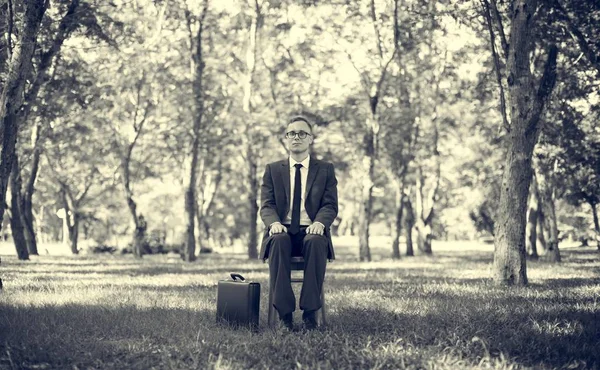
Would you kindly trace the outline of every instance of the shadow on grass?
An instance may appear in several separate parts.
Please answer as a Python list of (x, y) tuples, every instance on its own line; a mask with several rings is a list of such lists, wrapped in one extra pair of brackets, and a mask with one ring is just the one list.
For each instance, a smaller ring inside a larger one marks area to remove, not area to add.
[(68, 304), (69, 305), (46, 306), (9, 307), (0, 305), (0, 310), (4, 314), (0, 318), (0, 369), (5, 365), (11, 365), (4, 368), (75, 368), (79, 366), (90, 367), (130, 368), (132, 364), (132, 356), (137, 363), (135, 368), (151, 368), (161, 361), (157, 348), (172, 342), (193, 343), (199, 338), (209, 337), (209, 333), (218, 329), (214, 311), (156, 307), (144, 308), (128, 306), (107, 307), (103, 306)]
[(358, 309), (344, 308), (337, 311), (335, 315), (330, 315), (332, 329), (350, 335), (357, 335), (368, 338), (388, 338), (392, 341), (400, 337), (417, 346), (434, 346), (445, 349), (459, 349), (461, 356), (476, 363), (485, 357), (497, 357), (501, 354), (524, 366), (561, 368), (568, 364), (576, 364), (584, 368), (597, 368), (600, 364), (600, 346), (597, 337), (600, 332), (600, 314), (575, 309), (558, 312), (548, 312), (544, 309), (533, 309), (526, 313), (499, 314), (494, 310), (484, 310), (466, 314), (452, 311), (437, 314), (411, 315), (376, 309)]
[[(341, 307), (330, 311), (328, 332), (342, 338), (351, 338), (356, 345), (363, 346), (373, 341), (383, 343), (396, 341), (399, 337), (417, 347), (435, 347), (444, 350), (455, 348), (462, 357), (476, 363), (486, 356), (498, 357), (501, 353), (523, 366), (562, 367), (570, 363), (577, 363), (590, 369), (600, 365), (600, 345), (596, 339), (600, 329), (600, 316), (598, 312), (589, 312), (575, 308), (555, 310), (551, 305), (556, 301), (542, 299), (534, 301), (514, 296), (484, 302), (484, 298), (479, 299), (439, 294), (432, 294), (424, 298), (439, 309), (410, 313), (394, 312), (392, 308), (363, 308)], [(69, 304), (61, 306), (23, 307), (1, 307), (3, 314), (0, 320), (0, 345), (3, 355), (0, 355), (0, 367), (10, 361), (4, 354), (10, 353), (12, 362), (23, 368), (33, 367), (37, 364), (48, 364), (53, 368), (79, 366), (108, 367), (131, 366), (133, 361), (137, 361), (135, 368), (152, 367), (166, 360), (160, 350), (170, 345), (185, 347), (202, 340), (202, 349), (217, 354), (222, 343), (233, 340), (250, 341), (254, 334), (246, 330), (238, 330), (216, 323), (214, 310), (195, 310), (176, 308), (141, 308), (133, 306), (111, 307)], [(262, 307), (261, 335), (270, 335), (264, 321), (266, 307)], [(461, 299), (461, 304), (443, 305)], [(590, 298), (579, 304), (594, 301)], [(461, 311), (465, 307), (470, 307), (469, 311)]]
[[(587, 287), (587, 286), (591, 287), (600, 286), (600, 277), (598, 278), (547, 278), (542, 281), (544, 282), (534, 282), (529, 284), (529, 287), (541, 287), (568, 288)], [(600, 271), (598, 271), (598, 275), (600, 275)]]
[[(439, 284), (455, 285), (471, 287), (483, 287), (488, 286), (492, 288), (496, 288), (491, 278), (458, 278), (415, 275), (396, 275), (388, 284), (393, 284), (397, 287), (408, 286), (441, 285)], [(386, 281), (382, 278), (378, 279), (374, 276), (370, 275), (366, 277), (356, 277), (356, 271), (347, 270), (349, 271), (337, 271), (335, 276), (331, 275), (327, 276), (325, 285), (335, 283), (337, 289), (348, 288), (354, 290), (358, 290), (371, 289), (379, 286)], [(596, 287), (600, 285), (600, 278), (547, 278), (538, 282), (531, 282), (527, 287), (541, 289), (546, 288), (567, 288)], [(382, 274), (390, 271), (383, 269), (378, 272)]]

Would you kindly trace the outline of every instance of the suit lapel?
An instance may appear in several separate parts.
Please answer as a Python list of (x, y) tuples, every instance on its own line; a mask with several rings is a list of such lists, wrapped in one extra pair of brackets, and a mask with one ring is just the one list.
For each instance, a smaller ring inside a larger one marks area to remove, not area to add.
[[(286, 199), (286, 201), (289, 205), (289, 200), (291, 199), (290, 194), (290, 173), (289, 160), (285, 160), (282, 164), (281, 168), (281, 172), (280, 172), (285, 191)], [(286, 212), (288, 211), (287, 209)]]
[(305, 194), (305, 200), (309, 199), (308, 198), (308, 195), (313, 184), (316, 178), (316, 176), (319, 170), (319, 161), (311, 157), (310, 159), (309, 168), (307, 179), (306, 189)]

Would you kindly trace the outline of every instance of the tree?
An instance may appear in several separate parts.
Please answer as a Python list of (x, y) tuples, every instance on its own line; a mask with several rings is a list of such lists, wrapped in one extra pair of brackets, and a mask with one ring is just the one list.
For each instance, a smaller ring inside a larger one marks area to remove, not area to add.
[[(204, 22), (208, 7), (208, 0), (203, 0), (202, 9), (200, 14), (197, 18), (192, 16), (190, 11), (186, 9), (185, 14), (190, 36), (190, 67), (193, 72), (192, 84), (192, 88), (194, 100), (194, 109), (192, 131), (192, 142), (191, 153), (189, 157), (189, 177), (185, 197), (186, 227), (186, 234), (183, 258), (185, 261), (190, 262), (195, 260), (195, 246), (196, 242), (195, 233), (195, 219), (197, 208), (197, 197), (196, 193), (198, 185), (197, 177), (198, 171), (198, 162), (200, 151), (200, 144), (203, 124), (205, 124), (203, 119), (204, 111), (204, 77), (203, 75), (205, 63), (203, 51), (203, 33), (205, 25)], [(192, 30), (192, 23), (195, 23), (196, 32)]]
[(561, 181), (562, 195), (569, 203), (578, 206), (586, 203), (591, 211), (598, 249), (600, 250), (600, 224), (598, 214), (598, 206), (600, 202), (600, 136), (594, 128), (595, 123), (598, 119), (597, 107), (593, 107), (596, 112), (591, 111), (586, 115), (578, 114), (571, 120), (573, 113), (569, 114), (565, 112), (561, 127), (556, 133), (555, 138), (559, 140), (558, 152), (556, 156), (556, 163)]
[[(498, 209), (495, 219), (494, 242), (495, 246), (493, 274), (495, 283), (523, 285), (527, 284), (525, 242), (525, 221), (527, 198), (532, 175), (531, 161), (534, 147), (538, 139), (540, 124), (540, 118), (546, 102), (552, 91), (556, 80), (556, 62), (558, 51), (556, 45), (549, 48), (541, 79), (537, 85), (530, 69), (531, 55), (534, 45), (538, 15), (537, 1), (519, 0), (514, 3), (508, 15), (510, 23), (510, 32), (508, 41), (504, 36), (504, 30), (499, 12), (496, 11), (495, 0), (491, 0), (492, 7), (484, 1), (484, 12), (489, 27), (492, 53), (495, 57), (496, 69), (500, 77), (501, 70), (496, 56), (495, 35), (492, 24), (500, 31), (502, 48), (506, 61), (506, 78), (510, 124), (505, 120), (505, 128), (507, 133), (504, 139), (506, 147), (506, 156)], [(499, 79), (499, 86), (503, 86), (503, 80)], [(495, 21), (491, 21), (493, 12)]]
[(146, 227), (140, 218), (141, 212), (138, 206), (140, 194), (135, 187), (145, 179), (158, 176), (165, 163), (165, 158), (162, 154), (166, 144), (160, 140), (154, 140), (176, 125), (168, 125), (170, 117), (166, 115), (158, 119), (157, 113), (170, 103), (168, 92), (163, 87), (173, 82), (170, 75), (162, 72), (172, 55), (171, 44), (161, 42), (166, 16), (166, 4), (143, 2), (123, 3), (115, 12), (116, 23), (125, 24), (123, 32), (115, 33), (115, 44), (119, 46), (116, 53), (113, 45), (102, 48), (104, 52), (95, 57), (95, 63), (102, 66), (96, 77), (94, 93), (102, 97), (90, 103), (89, 112), (90, 120), (107, 127), (111, 133), (98, 138), (110, 149), (116, 168), (114, 168), (131, 221), (133, 254), (138, 258), (142, 258), (145, 241), (142, 230)]
[[(69, 4), (67, 9), (62, 17), (56, 30), (44, 26), (40, 33), (52, 33), (54, 37), (47, 49), (43, 50), (44, 42), (40, 41), (41, 57), (34, 59), (36, 67), (29, 85), (26, 90), (23, 104), (17, 117), (17, 126), (23, 128), (31, 116), (32, 108), (37, 105), (38, 96), (43, 86), (51, 79), (50, 70), (65, 41), (71, 33), (81, 26), (80, 20), (89, 16), (92, 11), (87, 4), (80, 8), (80, 0), (72, 0)], [(32, 199), (35, 191), (35, 182), (38, 174), (41, 152), (41, 142), (42, 120), (37, 120), (35, 127), (32, 131), (33, 150), (29, 175), (26, 179), (26, 185), (24, 191), (17, 189), (15, 194), (19, 196), (18, 201), (20, 208), (20, 215), (28, 251), (34, 255), (38, 255), (36, 239), (33, 223)], [(93, 21), (87, 20), (89, 29), (93, 25), (97, 25), (93, 17), (88, 17)], [(16, 171), (23, 171), (20, 167)], [(19, 181), (15, 185), (19, 185)]]
[[(430, 182), (429, 191), (425, 194), (425, 178), (424, 174), (425, 160), (421, 158), (417, 169), (415, 190), (416, 194), (415, 203), (416, 218), (415, 229), (417, 232), (417, 247), (421, 253), (432, 255), (432, 226), (437, 195), (440, 186), (441, 168), (441, 163), (439, 147), (439, 138), (440, 134), (438, 108), (442, 103), (440, 96), (440, 87), (441, 79), (445, 72), (446, 66), (445, 53), (441, 61), (442, 65), (433, 74), (429, 84), (435, 86), (433, 95), (434, 107), (429, 115), (423, 118), (428, 119), (432, 129), (431, 142), (431, 146), (429, 162), (429, 167), (433, 173)], [(421, 117), (426, 110), (420, 107), (419, 110)], [(433, 60), (434, 50), (430, 54)]]
[[(25, 2), (24, 9), (24, 18), (17, 42), (13, 48), (9, 40), (10, 63), (0, 99), (0, 119), (2, 123), (2, 149), (0, 155), (0, 219), (2, 219), (5, 208), (6, 192), (9, 178), (13, 168), (14, 154), (18, 130), (17, 115), (23, 101), (23, 94), (36, 41), (37, 36), (48, 2), (44, 0), (33, 0)], [(8, 21), (13, 23), (13, 18)], [(9, 33), (9, 39), (13, 35)]]
[(88, 213), (86, 205), (105, 191), (105, 184), (108, 180), (102, 173), (101, 169), (111, 163), (106, 161), (109, 150), (99, 138), (108, 133), (106, 126), (95, 126), (90, 122), (80, 121), (76, 119), (65, 119), (61, 117), (52, 123), (47, 134), (47, 139), (44, 152), (49, 172), (45, 181), (51, 180), (53, 184), (53, 190), (56, 195), (57, 203), (63, 210), (62, 218), (67, 232), (68, 244), (73, 254), (79, 254), (78, 242), (80, 221)]
[[(360, 79), (361, 94), (353, 99), (362, 99), (362, 107), (358, 108), (361, 132), (362, 152), (353, 169), (360, 181), (360, 191), (358, 217), (359, 249), (359, 260), (364, 261), (371, 261), (371, 256), (369, 241), (370, 228), (373, 217), (374, 198), (373, 193), (376, 182), (376, 167), (380, 154), (381, 124), (382, 108), (380, 104), (388, 94), (387, 87), (390, 66), (395, 59), (397, 51), (393, 36), (395, 32), (394, 23), (384, 27), (391, 11), (387, 6), (383, 9), (377, 9), (375, 1), (371, 0), (367, 2), (351, 3), (346, 4), (344, 9), (345, 17), (341, 24), (333, 25), (337, 45), (341, 52), (345, 53)], [(368, 36), (363, 34), (359, 37), (355, 37), (357, 32), (362, 32), (366, 27), (370, 30)]]
[[(394, 76), (395, 92), (401, 113), (398, 117), (388, 118), (388, 125), (384, 125), (382, 137), (383, 146), (390, 164), (390, 174), (395, 185), (395, 218), (392, 228), (392, 258), (399, 259), (401, 255), (400, 250), (400, 239), (403, 227), (405, 205), (413, 206), (406, 193), (407, 179), (410, 164), (414, 160), (416, 141), (419, 135), (419, 127), (414, 108), (411, 91), (414, 86), (415, 77), (410, 73), (406, 64), (415, 62), (411, 53), (416, 51), (415, 39), (411, 27), (407, 27), (410, 19), (407, 12), (401, 13), (401, 8), (398, 0), (394, 0), (394, 43), (396, 51), (395, 56), (398, 69), (398, 74)], [(412, 228), (414, 224), (414, 215), (411, 207), (406, 211), (410, 212), (411, 230), (407, 234), (407, 255), (413, 255), (412, 246)], [(396, 121), (396, 125), (389, 125), (390, 121)]]
[[(557, 197), (557, 190), (555, 185), (557, 181), (554, 177), (557, 169), (557, 160), (549, 161), (538, 154), (537, 158), (534, 159), (534, 168), (538, 198), (538, 216), (540, 223), (544, 230), (547, 237), (544, 247), (544, 255), (546, 259), (552, 262), (560, 262), (561, 258), (558, 244), (559, 240), (555, 201)], [(543, 217), (539, 217), (540, 213)]]
[(252, 104), (253, 92), (254, 86), (256, 82), (255, 78), (257, 59), (259, 54), (258, 43), (258, 38), (260, 34), (260, 29), (263, 23), (261, 19), (262, 6), (258, 0), (250, 1), (252, 10), (252, 14), (248, 32), (248, 44), (246, 45), (245, 74), (243, 78), (243, 90), (242, 109), (244, 113), (244, 123), (242, 126), (242, 134), (243, 148), (245, 163), (245, 173), (247, 188), (247, 199), (249, 207), (249, 230), (247, 246), (248, 256), (251, 260), (258, 258), (258, 235), (257, 231), (258, 211), (258, 195), (259, 191), (258, 162), (257, 163), (259, 153), (254, 143), (255, 125), (255, 117)]

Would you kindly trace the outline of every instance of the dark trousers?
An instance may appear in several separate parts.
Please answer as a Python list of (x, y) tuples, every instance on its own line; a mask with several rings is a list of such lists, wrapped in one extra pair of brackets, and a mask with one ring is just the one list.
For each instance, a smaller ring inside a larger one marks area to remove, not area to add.
[(300, 309), (307, 311), (317, 310), (321, 308), (321, 293), (325, 274), (328, 251), (328, 242), (325, 236), (310, 234), (306, 234), (306, 227), (301, 227), (300, 232), (294, 235), (287, 233), (274, 234), (269, 237), (269, 252), (270, 286), (273, 296), (273, 304), (281, 316), (295, 311), (296, 305), (296, 300), (291, 284), (291, 256), (303, 256), (305, 261), (303, 284), (300, 297)]

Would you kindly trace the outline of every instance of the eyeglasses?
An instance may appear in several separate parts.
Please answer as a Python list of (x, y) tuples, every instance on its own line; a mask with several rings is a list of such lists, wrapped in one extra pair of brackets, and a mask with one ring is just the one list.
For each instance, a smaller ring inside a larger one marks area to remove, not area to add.
[(311, 136), (312, 135), (308, 133), (303, 131), (298, 132), (290, 131), (285, 134), (285, 137), (288, 139), (292, 139), (296, 137), (297, 137), (301, 139), (305, 139), (307, 136)]

